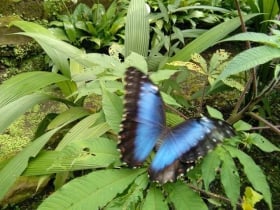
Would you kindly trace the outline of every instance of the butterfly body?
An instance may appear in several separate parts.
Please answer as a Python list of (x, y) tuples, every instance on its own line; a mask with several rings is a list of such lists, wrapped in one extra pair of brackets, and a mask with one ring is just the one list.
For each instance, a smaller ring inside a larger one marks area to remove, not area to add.
[(144, 74), (135, 68), (131, 67), (126, 72), (125, 80), (126, 84), (125, 105), (123, 120), (121, 124), (121, 130), (119, 134), (120, 141), (118, 145), (122, 155), (122, 160), (132, 167), (137, 166), (141, 166), (151, 152), (156, 146), (157, 142), (162, 142), (157, 148), (156, 154), (149, 168), (149, 175), (151, 179), (163, 183), (175, 180), (177, 176), (184, 173), (189, 164), (194, 162), (199, 158), (204, 156), (208, 151), (212, 149), (225, 138), (233, 136), (234, 132), (230, 125), (223, 121), (205, 117), (199, 118), (194, 118), (186, 121), (172, 128), (167, 128), (165, 124), (165, 119), (164, 104), (157, 86), (153, 84), (151, 80)]

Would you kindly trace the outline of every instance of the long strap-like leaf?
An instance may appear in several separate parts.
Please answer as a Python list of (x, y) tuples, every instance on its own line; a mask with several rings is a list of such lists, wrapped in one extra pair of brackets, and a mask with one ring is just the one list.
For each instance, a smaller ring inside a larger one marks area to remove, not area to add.
[[(208, 31), (204, 33), (184, 47), (184, 48), (178, 51), (174, 56), (170, 58), (163, 68), (172, 68), (172, 66), (167, 66), (169, 62), (176, 61), (188, 61), (193, 53), (200, 53), (202, 52), (220, 40), (224, 38), (230, 33), (235, 30), (240, 26), (240, 22), (239, 17), (237, 17), (232, 19), (218, 25), (212, 28)], [(244, 21), (246, 21), (258, 15), (259, 14), (252, 14), (244, 16)]]
[(127, 57), (131, 52), (135, 52), (145, 57), (147, 57), (148, 52), (149, 40), (149, 29), (148, 14), (146, 6), (144, 0), (131, 0), (131, 2), (129, 6), (126, 22), (125, 31), (125, 57)]

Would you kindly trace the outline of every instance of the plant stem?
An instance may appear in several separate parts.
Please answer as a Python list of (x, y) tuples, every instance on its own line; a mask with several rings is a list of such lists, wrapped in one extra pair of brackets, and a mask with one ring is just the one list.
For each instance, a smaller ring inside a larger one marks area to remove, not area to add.
[(271, 93), (272, 90), (279, 84), (280, 78), (276, 78), (271, 81), (270, 82), (262, 91), (259, 95), (253, 98), (243, 107), (241, 111), (237, 112), (237, 109), (236, 112), (233, 112), (234, 114), (230, 116), (230, 118), (226, 121), (229, 122), (231, 124), (241, 119), (243, 115), (247, 112), (251, 112), (251, 111), (257, 103), (259, 103), (262, 99), (262, 98)]
[(248, 112), (247, 114), (253, 118), (258, 120), (258, 121), (262, 122), (268, 126), (268, 127), (274, 131), (279, 135), (280, 135), (280, 131), (277, 127), (277, 126), (274, 125), (269, 122), (265, 119), (261, 117), (253, 112)]
[[(250, 72), (249, 78), (243, 91), (239, 99), (234, 108), (232, 113), (235, 114), (237, 113), (241, 106), (241, 104), (244, 100), (246, 94), (248, 93), (252, 83), (253, 83), (253, 93), (252, 98), (254, 98), (256, 96), (257, 92), (256, 71), (254, 67)], [(242, 16), (240, 7), (239, 2), (240, 1), (236, 0), (234, 1), (238, 12), (241, 24), (241, 28), (243, 33), (247, 32), (244, 21)], [(246, 48), (249, 49), (251, 48), (250, 42), (248, 41), (246, 41)]]
[[(230, 203), (231, 203), (230, 199), (227, 198), (223, 196), (210, 192), (208, 192), (204, 190), (200, 189), (193, 185), (189, 184), (187, 184), (189, 187), (197, 192), (201, 193), (210, 197), (225, 201), (225, 202)], [(236, 205), (240, 207), (242, 206), (241, 203), (237, 203)]]
[[(252, 127), (250, 130), (260, 130), (267, 129), (271, 129), (271, 127), (267, 126), (260, 126), (256, 127)], [(280, 125), (276, 125), (275, 127), (280, 129)]]

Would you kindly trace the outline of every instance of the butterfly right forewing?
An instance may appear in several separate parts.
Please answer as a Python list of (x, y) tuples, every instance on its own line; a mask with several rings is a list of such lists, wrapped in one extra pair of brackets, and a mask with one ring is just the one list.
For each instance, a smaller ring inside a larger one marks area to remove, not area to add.
[(153, 160), (149, 169), (149, 174), (151, 179), (158, 182), (163, 183), (170, 181), (174, 181), (179, 174), (185, 173), (186, 169), (194, 163), (198, 159), (204, 156), (211, 150), (214, 148), (226, 138), (233, 136), (234, 132), (230, 125), (223, 121), (218, 120), (210, 118), (203, 117), (201, 118), (194, 118), (180, 124), (172, 128), (165, 135), (161, 137), (163, 142), (156, 154)]

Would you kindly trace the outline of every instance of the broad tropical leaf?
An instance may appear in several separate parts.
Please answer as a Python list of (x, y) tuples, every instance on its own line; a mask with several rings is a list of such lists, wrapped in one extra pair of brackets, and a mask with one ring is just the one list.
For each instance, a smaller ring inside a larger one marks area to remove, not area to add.
[(35, 72), (30, 72), (22, 73), (11, 78), (5, 81), (0, 87), (0, 108), (23, 96), (28, 95), (34, 92), (50, 85), (53, 84), (60, 82), (69, 80), (68, 78), (54, 73), (49, 72), (45, 72), (33, 71)]
[(47, 100), (53, 99), (53, 97), (45, 94), (34, 93), (34, 94), (24, 96), (18, 99), (17, 99), (10, 103), (0, 108), (1, 123), (0, 124), (0, 133), (1, 133), (13, 122), (19, 117), (24, 114), (24, 113), (35, 105), (39, 103), (43, 102)]
[(118, 96), (113, 93), (110, 92), (103, 87), (102, 101), (102, 105), (105, 116), (106, 121), (111, 128), (115, 133), (118, 133), (119, 129), (120, 125), (119, 127), (122, 117), (122, 111), (123, 107), (122, 100)]
[(260, 149), (265, 152), (271, 152), (278, 151), (279, 153), (280, 149), (274, 145), (269, 141), (261, 135), (256, 133), (253, 133), (248, 136), (248, 141), (253, 144), (257, 146)]
[(223, 162), (222, 161), (221, 174), (221, 182), (224, 188), (225, 192), (227, 196), (230, 200), (232, 205), (235, 209), (237, 201), (238, 201), (240, 193), (240, 178), (238, 172), (238, 171), (232, 158), (229, 153), (221, 148), (220, 147), (219, 154), (220, 158)]
[(280, 56), (280, 48), (276, 48), (268, 46), (258, 46), (260, 47), (255, 47), (244, 51), (239, 54), (232, 59), (228, 64), (222, 73), (218, 77), (215, 82), (226, 78), (232, 75), (249, 70), (254, 67), (272, 60), (272, 59), (279, 58)]
[[(177, 52), (174, 56), (170, 58), (164, 68), (167, 68), (168, 63), (172, 62), (173, 61), (188, 61), (191, 57), (191, 56), (194, 52), (199, 53), (200, 53), (206, 49), (213, 45), (218, 41), (222, 39), (240, 26), (240, 21), (239, 17), (237, 17), (232, 19), (218, 25), (209, 30), (198, 37), (193, 41)], [(252, 14), (244, 16), (244, 21), (246, 21), (258, 15), (259, 14)]]
[(149, 183), (148, 179), (147, 174), (143, 173), (144, 174), (139, 175), (131, 185), (127, 191), (114, 199), (107, 205), (105, 209), (110, 209), (112, 210), (120, 207), (123, 209), (139, 209), (139, 206), (142, 206), (143, 198), (146, 193), (145, 189), (146, 189)]
[(89, 113), (89, 112), (82, 107), (71, 107), (71, 108), (63, 112), (57, 116), (52, 120), (48, 126), (48, 129), (52, 129), (57, 127), (63, 124), (68, 124), (72, 122), (82, 118), (90, 114)]
[(87, 139), (91, 138), (95, 138), (99, 137), (110, 129), (109, 125), (105, 122), (100, 122), (102, 123), (95, 124), (100, 118), (100, 113), (96, 113), (98, 114), (93, 114), (85, 118), (75, 125), (64, 137), (60, 142), (57, 147), (56, 150), (61, 150), (70, 143), (73, 142)]
[(168, 196), (169, 200), (174, 204), (176, 210), (206, 210), (208, 209), (206, 205), (203, 201), (200, 196), (191, 189), (184, 183), (180, 181), (175, 182), (177, 183), (170, 183), (166, 186), (169, 194)]
[(150, 34), (149, 25), (148, 14), (146, 6), (144, 0), (132, 0), (129, 5), (128, 12), (126, 19), (125, 34), (125, 57), (127, 57), (131, 52), (135, 52), (145, 57), (147, 57), (149, 44), (149, 32)]
[(65, 42), (60, 40), (56, 37), (49, 31), (43, 27), (38, 24), (28, 22), (24, 21), (16, 21), (12, 23), (26, 32), (18, 33), (20, 34), (28, 36), (36, 40), (42, 47), (48, 55), (57, 66), (62, 73), (69, 78), (71, 77), (71, 71), (70, 73), (69, 63), (68, 59), (70, 58), (87, 67), (93, 68), (94, 67), (99, 68), (101, 67), (113, 69), (118, 69), (120, 64), (118, 59), (112, 57), (104, 54), (94, 53), (90, 53), (86, 54), (84, 51), (77, 48)]
[(152, 72), (150, 76), (151, 80), (157, 84), (158, 83), (164, 80), (168, 79), (173, 75), (178, 72), (180, 71), (178, 70), (159, 70), (155, 72)]
[(272, 209), (271, 196), (271, 194), (270, 189), (265, 176), (259, 166), (254, 162), (252, 158), (243, 152), (235, 148), (229, 146), (225, 146), (226, 150), (230, 152), (231, 156), (234, 157), (238, 158), (238, 159), (243, 166), (245, 174), (252, 185), (257, 191), (261, 192), (265, 200), (269, 207), (269, 209)]
[(58, 191), (54, 193), (50, 196), (39, 206), (38, 210), (69, 209), (67, 210), (73, 209), (74, 210), (78, 209), (89, 210), (102, 208), (118, 194), (123, 192), (136, 178), (145, 171), (142, 169), (133, 170), (129, 169), (128, 170), (120, 169), (109, 169), (107, 170), (101, 170), (95, 171), (87, 175), (73, 180), (66, 184)]
[(113, 164), (116, 165), (120, 165), (119, 154), (116, 149), (116, 142), (105, 138), (92, 138), (83, 140), (76, 142), (72, 142), (61, 151), (48, 151), (40, 153), (36, 158), (31, 161), (28, 166), (23, 175), (28, 176), (41, 175), (72, 171), (79, 170), (91, 169), (96, 168), (104, 168), (109, 166)]
[(271, 45), (269, 46), (275, 47), (279, 46), (279, 42), (277, 38), (277, 36), (270, 36), (266, 34), (262, 33), (250, 32), (246, 32), (248, 33), (244, 33), (238, 34), (223, 40), (220, 42), (231, 41), (249, 41), (261, 43), (267, 45)]
[(164, 201), (165, 199), (161, 191), (156, 187), (154, 186), (149, 188), (146, 198), (144, 201), (143, 205), (143, 209), (156, 210), (160, 209), (161, 210), (167, 210), (169, 209), (166, 201)]
[(209, 190), (209, 186), (211, 182), (215, 179), (217, 171), (221, 163), (221, 161), (219, 157), (216, 152), (210, 152), (210, 153), (206, 155), (203, 159), (202, 165), (201, 168), (202, 172), (202, 176), (204, 183), (205, 189), (208, 190)]

